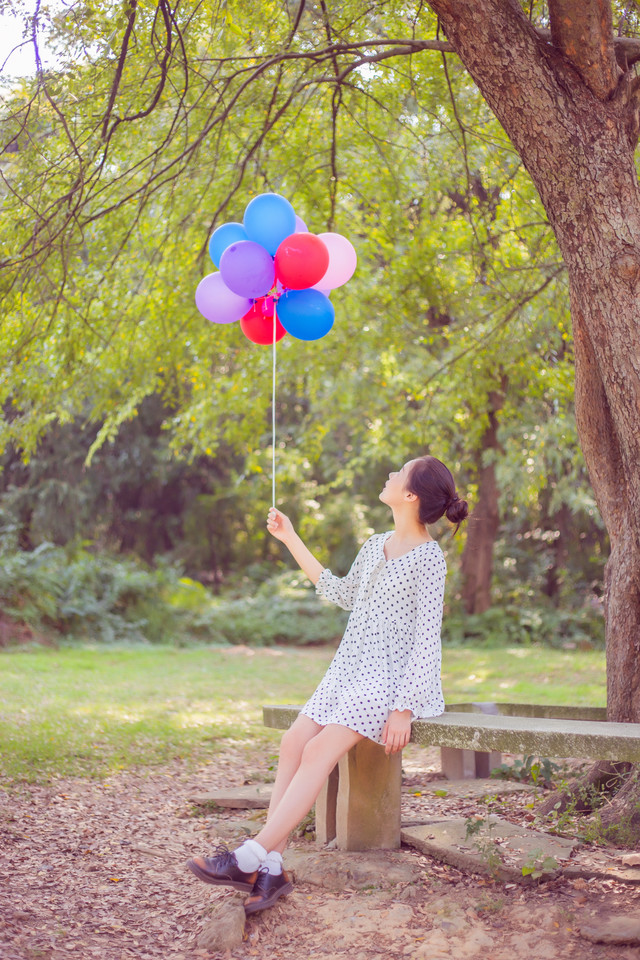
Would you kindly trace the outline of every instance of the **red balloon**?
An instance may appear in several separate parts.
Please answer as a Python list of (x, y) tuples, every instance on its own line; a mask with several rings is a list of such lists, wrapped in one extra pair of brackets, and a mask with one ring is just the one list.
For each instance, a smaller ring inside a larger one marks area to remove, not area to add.
[(306, 289), (319, 281), (327, 271), (329, 263), (329, 252), (323, 241), (316, 235), (309, 233), (294, 233), (283, 240), (277, 249), (275, 256), (276, 277), (287, 288), (297, 290)]
[[(252, 307), (240, 320), (240, 325), (243, 332), (248, 339), (257, 344), (267, 345), (273, 343), (273, 326), (274, 304), (273, 298), (269, 297), (256, 300)], [(286, 331), (276, 316), (276, 341), (281, 340), (286, 335)]]

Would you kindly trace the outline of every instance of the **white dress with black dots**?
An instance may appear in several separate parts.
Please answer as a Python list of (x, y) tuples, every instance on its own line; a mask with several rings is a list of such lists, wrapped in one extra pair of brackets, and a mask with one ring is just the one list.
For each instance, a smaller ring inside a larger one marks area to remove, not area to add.
[(444, 710), (440, 673), (441, 663), (441, 630), (446, 564), (441, 548), (436, 541), (424, 542), (401, 557), (385, 560), (384, 545), (392, 531), (370, 537), (360, 550), (348, 574), (341, 579), (324, 568), (316, 585), (317, 593), (351, 612), (343, 639), (323, 679), (301, 712), (321, 725), (341, 724), (379, 743), (384, 724), (392, 710), (411, 710), (414, 719), (441, 715)]

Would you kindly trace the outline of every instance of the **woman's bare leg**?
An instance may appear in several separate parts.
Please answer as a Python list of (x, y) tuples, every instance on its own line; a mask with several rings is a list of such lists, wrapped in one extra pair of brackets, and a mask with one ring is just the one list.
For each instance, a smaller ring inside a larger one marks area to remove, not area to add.
[[(253, 838), (268, 851), (278, 850), (283, 851), (290, 833), (311, 809), (327, 777), (340, 758), (358, 742), (364, 738), (361, 734), (341, 725), (329, 724), (307, 738), (303, 745), (297, 767), (284, 790), (280, 792), (293, 767), (294, 750), (284, 766), (279, 789), (275, 801), (272, 796), (266, 826)], [(306, 725), (298, 731), (302, 739), (310, 728)]]
[[(267, 817), (268, 823), (297, 771), (301, 761), (303, 751), (307, 743), (324, 728), (306, 715), (300, 714), (289, 729), (284, 733), (281, 742), (277, 770)], [(272, 849), (277, 849), (281, 854), (286, 844), (286, 839), (282, 844)]]
[(303, 751), (308, 741), (319, 733), (323, 727), (305, 715), (300, 714), (289, 729), (283, 735), (280, 747), (277, 770), (270, 803), (268, 816), (270, 816), (282, 797), (298, 768), (300, 763)]

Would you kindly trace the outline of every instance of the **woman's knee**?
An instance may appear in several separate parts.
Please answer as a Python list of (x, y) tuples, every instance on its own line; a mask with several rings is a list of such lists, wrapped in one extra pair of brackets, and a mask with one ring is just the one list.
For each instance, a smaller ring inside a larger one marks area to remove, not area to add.
[(324, 728), (322, 732), (305, 744), (301, 756), (301, 764), (308, 764), (312, 767), (326, 767), (327, 774), (338, 761), (361, 737), (351, 731), (337, 731)]
[(280, 750), (280, 758), (293, 759), (299, 759), (302, 755), (305, 746), (321, 728), (320, 727), (316, 730), (296, 721), (289, 729), (285, 731), (281, 739)]

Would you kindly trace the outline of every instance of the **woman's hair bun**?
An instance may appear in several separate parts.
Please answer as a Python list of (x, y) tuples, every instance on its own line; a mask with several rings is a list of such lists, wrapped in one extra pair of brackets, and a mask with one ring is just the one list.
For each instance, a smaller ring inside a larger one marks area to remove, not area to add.
[(427, 525), (437, 522), (444, 514), (451, 523), (456, 525), (456, 533), (460, 524), (468, 515), (468, 503), (458, 497), (455, 482), (450, 470), (438, 459), (430, 455), (427, 455), (416, 459), (412, 467), (407, 484), (407, 490), (416, 495), (419, 501), (418, 522)]
[(445, 511), (445, 514), (448, 520), (453, 524), (458, 525), (464, 521), (468, 515), (468, 504), (466, 500), (460, 499), (457, 495), (451, 499)]

